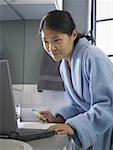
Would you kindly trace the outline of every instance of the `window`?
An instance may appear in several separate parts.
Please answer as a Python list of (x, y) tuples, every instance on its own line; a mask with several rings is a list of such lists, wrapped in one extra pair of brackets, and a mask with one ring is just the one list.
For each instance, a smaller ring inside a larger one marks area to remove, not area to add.
[(94, 13), (95, 21), (95, 33), (96, 45), (101, 49), (109, 56), (113, 56), (113, 0), (92, 0), (96, 2), (93, 2), (93, 8), (95, 8), (95, 15)]

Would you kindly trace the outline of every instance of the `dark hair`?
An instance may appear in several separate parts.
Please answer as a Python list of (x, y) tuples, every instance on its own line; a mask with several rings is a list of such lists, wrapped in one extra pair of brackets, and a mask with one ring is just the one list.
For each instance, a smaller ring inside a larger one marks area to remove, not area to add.
[[(59, 32), (68, 34), (70, 37), (74, 29), (75, 30), (76, 30), (76, 26), (73, 19), (70, 14), (69, 12), (62, 10), (53, 10), (55, 11), (48, 12), (48, 14), (42, 18), (41, 23), (40, 21), (39, 33), (41, 33), (41, 32), (44, 28), (48, 28)], [(94, 41), (94, 40), (91, 36), (85, 35), (81, 33), (78, 33), (78, 36), (76, 40), (75, 41), (75, 45), (79, 39), (83, 37), (86, 37), (87, 39), (92, 41), (93, 43)]]
[(69, 35), (71, 35), (73, 31), (76, 27), (74, 22), (71, 16), (67, 11), (55, 10), (50, 12), (48, 14), (42, 18), (39, 29), (39, 32), (41, 32), (43, 28), (49, 28), (59, 32), (66, 33)]

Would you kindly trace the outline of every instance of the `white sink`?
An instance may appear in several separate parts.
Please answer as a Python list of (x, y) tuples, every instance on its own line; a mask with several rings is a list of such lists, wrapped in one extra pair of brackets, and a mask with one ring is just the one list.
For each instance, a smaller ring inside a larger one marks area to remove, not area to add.
[(33, 149), (28, 143), (17, 140), (9, 139), (4, 139), (0, 138), (0, 150), (33, 150)]

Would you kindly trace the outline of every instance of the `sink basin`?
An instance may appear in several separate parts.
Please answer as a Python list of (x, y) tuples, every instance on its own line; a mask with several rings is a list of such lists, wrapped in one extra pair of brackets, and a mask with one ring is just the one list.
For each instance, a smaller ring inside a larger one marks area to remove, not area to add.
[(33, 150), (33, 149), (28, 143), (17, 140), (9, 139), (4, 139), (0, 138), (0, 150)]

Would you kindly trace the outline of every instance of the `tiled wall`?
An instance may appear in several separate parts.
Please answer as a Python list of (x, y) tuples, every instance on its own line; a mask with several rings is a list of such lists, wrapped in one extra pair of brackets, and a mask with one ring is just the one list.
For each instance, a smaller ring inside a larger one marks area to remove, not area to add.
[(62, 107), (63, 106), (68, 105), (69, 102), (66, 96), (66, 93), (62, 91), (63, 92), (56, 91), (52, 91), (46, 90), (42, 92), (37, 92), (37, 85), (14, 85), (13, 87), (15, 103), (21, 105), (21, 116), (23, 121), (33, 121), (37, 120), (36, 116), (32, 113), (32, 108), (36, 107), (39, 111), (42, 110), (48, 110), (52, 112), (53, 113), (58, 109)]

